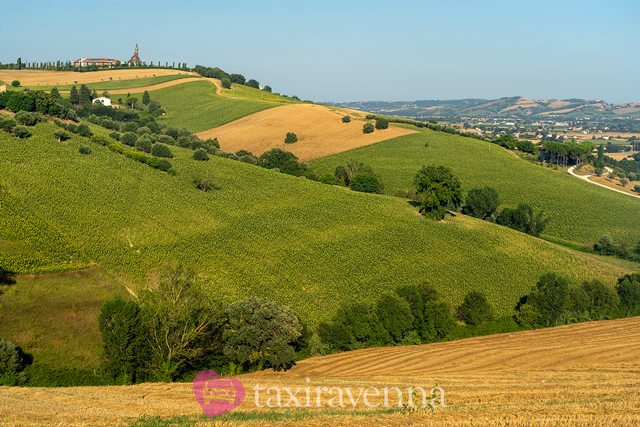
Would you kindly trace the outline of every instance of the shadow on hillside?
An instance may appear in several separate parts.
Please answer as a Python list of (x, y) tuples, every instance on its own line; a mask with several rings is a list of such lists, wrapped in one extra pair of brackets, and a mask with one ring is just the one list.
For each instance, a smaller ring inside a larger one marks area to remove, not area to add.
[(420, 207), (421, 205), (421, 203), (416, 201), (411, 200), (407, 202), (409, 204), (414, 207)]
[[(0, 286), (7, 285), (13, 285), (16, 283), (15, 278), (14, 280), (15, 273), (12, 272), (1, 267), (0, 268)], [(0, 288), (0, 295), (2, 295), (2, 291)]]

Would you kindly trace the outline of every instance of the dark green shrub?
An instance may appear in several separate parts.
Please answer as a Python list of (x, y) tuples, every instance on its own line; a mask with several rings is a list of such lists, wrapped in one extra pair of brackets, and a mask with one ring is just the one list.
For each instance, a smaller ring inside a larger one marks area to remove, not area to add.
[(518, 230), (518, 231), (538, 237), (544, 229), (548, 221), (543, 211), (535, 212), (533, 208), (526, 204), (519, 204), (517, 208), (505, 208), (496, 216), (496, 223), (504, 226)]
[(7, 132), (11, 132), (12, 130), (17, 124), (15, 120), (9, 117), (4, 118), (0, 117), (0, 129), (1, 129)]
[(321, 175), (318, 180), (320, 182), (324, 184), (332, 185), (336, 185), (337, 181), (334, 175), (330, 173), (326, 173), (326, 174)]
[(0, 339), (0, 375), (10, 374), (14, 374), (20, 372), (24, 367), (22, 358), (18, 350), (13, 343)]
[(350, 188), (355, 191), (371, 193), (380, 193), (381, 187), (379, 180), (375, 175), (367, 173), (359, 173), (354, 176), (350, 183)]
[(535, 329), (541, 322), (541, 316), (539, 311), (532, 304), (526, 303), (521, 305), (520, 305), (514, 317), (516, 322), (521, 326), (526, 329)]
[(167, 145), (176, 145), (176, 142), (171, 136), (167, 135), (161, 135), (157, 136), (157, 142)]
[(60, 142), (62, 142), (68, 140), (71, 136), (66, 131), (62, 130), (58, 130), (53, 133), (53, 134), (56, 139)]
[(571, 312), (583, 312), (588, 309), (591, 304), (589, 294), (585, 290), (583, 286), (576, 287), (572, 287), (569, 289), (569, 293), (567, 309)]
[(137, 129), (136, 132), (139, 135), (137, 136), (142, 136), (146, 134), (151, 134), (151, 130), (146, 126), (142, 126)]
[(166, 172), (167, 171), (172, 168), (172, 166), (169, 160), (163, 158), (161, 159), (157, 159), (157, 160), (154, 167), (161, 170)]
[(567, 279), (554, 273), (548, 273), (540, 277), (535, 289), (528, 295), (526, 302), (533, 305), (540, 313), (541, 325), (551, 325), (556, 324), (558, 319), (565, 311), (569, 302), (569, 283)]
[(372, 120), (376, 118), (376, 115), (374, 114), (367, 114), (365, 118), (368, 120)]
[(419, 211), (425, 216), (437, 220), (443, 220), (448, 209), (457, 209), (462, 203), (462, 194), (461, 185), (459, 179), (455, 176), (450, 168), (443, 166), (423, 166), (416, 174), (414, 178), (414, 186), (416, 189), (418, 200), (421, 202)]
[(284, 141), (285, 143), (289, 144), (297, 142), (298, 139), (296, 134), (292, 132), (288, 132)]
[(191, 148), (191, 143), (192, 143), (191, 139), (187, 136), (179, 136), (177, 140), (177, 144), (179, 147), (186, 148)]
[(19, 124), (27, 126), (31, 126), (35, 125), (36, 121), (36, 120), (32, 113), (25, 111), (20, 111), (15, 114), (14, 118)]
[(296, 176), (301, 176), (304, 172), (303, 168), (299, 164), (298, 159), (293, 153), (276, 148), (274, 148), (264, 153), (258, 158), (258, 165), (267, 169), (271, 169), (278, 168), (280, 172)]
[(195, 160), (200, 161), (204, 161), (209, 160), (209, 156), (204, 148), (198, 148), (198, 149), (194, 151), (192, 158)]
[(125, 144), (129, 146), (134, 146), (138, 139), (138, 135), (136, 133), (132, 132), (126, 132), (120, 136), (120, 141)]
[(375, 125), (375, 129), (380, 130), (384, 129), (388, 129), (389, 123), (389, 119), (385, 117), (381, 117), (379, 115), (376, 119)]
[(370, 133), (374, 132), (374, 125), (370, 123), (365, 123), (363, 126), (363, 133), (367, 134)]
[(385, 292), (376, 303), (376, 313), (381, 325), (388, 333), (386, 342), (400, 342), (412, 328), (414, 318), (411, 312), (411, 308), (408, 303), (393, 292)]
[(221, 79), (221, 83), (222, 87), (226, 89), (230, 89), (231, 87), (231, 81), (229, 78), (225, 77)]
[(238, 160), (242, 162), (248, 163), (253, 165), (257, 165), (257, 158), (251, 155), (241, 155)]
[(137, 132), (138, 128), (138, 124), (134, 122), (126, 122), (122, 124), (120, 128), (120, 132), (124, 133), (131, 132)]
[(91, 123), (94, 124), (99, 124), (100, 120), (95, 114), (91, 114), (86, 120)]
[(318, 326), (318, 335), (321, 341), (329, 345), (333, 350), (340, 351), (345, 351), (350, 350), (353, 342), (353, 337), (347, 327), (341, 323), (335, 323), (321, 322)]
[(135, 147), (141, 151), (146, 152), (150, 152), (153, 144), (152, 140), (148, 138), (141, 138), (135, 143)]
[(90, 137), (92, 134), (90, 128), (85, 124), (83, 123), (79, 125), (77, 129), (77, 133), (81, 136), (86, 137)]
[(601, 311), (605, 310), (612, 311), (617, 309), (620, 302), (620, 298), (616, 290), (598, 280), (583, 282), (582, 286), (589, 299), (589, 308)]
[(213, 139), (208, 139), (205, 141), (204, 142), (205, 146), (214, 146), (219, 149), (220, 147), (220, 145), (216, 137)]
[(13, 80), (11, 83), (11, 86), (15, 87), (19, 87), (21, 83), (17, 80)]
[(469, 325), (478, 325), (484, 323), (493, 319), (493, 309), (482, 292), (476, 291), (471, 291), (466, 295), (462, 304), (460, 307), (463, 320)]
[(496, 212), (499, 206), (499, 197), (497, 191), (490, 187), (485, 187), (481, 188), (477, 188), (471, 189), (467, 195), (465, 204), (462, 209), (463, 213), (477, 218), (484, 219), (490, 218), (493, 213)]
[(386, 344), (388, 334), (383, 328), (376, 314), (373, 306), (367, 302), (354, 300), (340, 305), (334, 317), (332, 325), (344, 325), (347, 330), (351, 344), (351, 349), (361, 348), (365, 346), (374, 346)]
[(247, 367), (256, 366), (258, 370), (269, 368), (278, 371), (282, 369), (287, 370), (294, 364), (295, 352), (293, 345), (302, 334), (302, 327), (292, 309), (287, 306), (281, 307), (268, 300), (252, 296), (231, 304), (225, 304), (225, 310), (228, 320), (228, 326), (223, 335), (225, 341), (223, 354), (236, 363)]
[(411, 309), (411, 312), (414, 318), (413, 325), (413, 329), (420, 331), (422, 329), (424, 317), (424, 303), (416, 285), (404, 285), (399, 287), (395, 291), (395, 293), (408, 303)]
[(617, 288), (616, 289), (620, 298), (620, 303), (621, 307), (627, 310), (640, 310), (640, 274), (632, 274), (624, 276), (618, 280)]
[(35, 123), (47, 123), (48, 121), (47, 117), (41, 113), (39, 112), (33, 112), (32, 115), (34, 117)]
[(89, 147), (82, 144), (81, 143), (78, 147), (78, 150), (80, 154), (84, 154), (87, 155), (91, 153), (91, 149)]
[(424, 305), (431, 301), (435, 301), (440, 299), (439, 294), (435, 287), (428, 282), (424, 282), (417, 286), (417, 289), (421, 297)]
[(191, 149), (195, 151), (196, 150), (202, 148), (204, 148), (204, 142), (198, 138), (196, 138), (191, 140)]
[(351, 119), (350, 115), (346, 115), (342, 117), (342, 122), (344, 123), (348, 123), (352, 120)]
[(29, 130), (26, 126), (19, 125), (15, 125), (17, 126), (13, 127), (12, 132), (14, 135), (20, 139), (28, 138), (31, 134)]
[(192, 177), (192, 181), (196, 186), (196, 188), (205, 192), (212, 190), (219, 190), (221, 187), (215, 183), (215, 181), (209, 176), (202, 174), (197, 174)]
[(172, 158), (173, 154), (168, 146), (161, 143), (157, 143), (152, 146), (151, 150), (151, 154), (154, 156), (159, 157)]
[(456, 324), (456, 314), (450, 302), (443, 300), (438, 300), (434, 301), (430, 301), (424, 304), (423, 319), (423, 325), (420, 329), (420, 333), (423, 339), (433, 342), (444, 338), (449, 332), (455, 328)]
[(115, 380), (121, 384), (127, 384), (139, 382), (144, 379), (144, 367), (149, 357), (149, 353), (147, 338), (147, 330), (145, 329), (139, 305), (133, 301), (125, 301), (120, 296), (103, 303), (98, 322), (103, 344), (103, 350), (100, 360), (102, 369), (108, 378)]
[(77, 133), (78, 125), (77, 125), (73, 123), (68, 123), (66, 127), (66, 130), (73, 133)]
[(116, 132), (111, 132), (109, 135), (110, 137), (116, 141), (119, 141), (120, 139), (120, 133)]

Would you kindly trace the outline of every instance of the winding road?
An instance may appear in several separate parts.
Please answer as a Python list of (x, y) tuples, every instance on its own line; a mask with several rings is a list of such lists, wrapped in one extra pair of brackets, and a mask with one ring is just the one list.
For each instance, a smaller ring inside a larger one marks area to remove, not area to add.
[[(597, 185), (606, 189), (630, 196), (634, 198), (638, 196), (613, 188), (607, 186), (593, 181), (588, 178), (596, 175), (579, 175), (574, 172), (575, 166), (573, 166), (568, 169), (568, 173), (573, 176), (595, 185)], [(610, 167), (605, 167), (607, 172), (602, 175), (606, 175), (614, 171)]]

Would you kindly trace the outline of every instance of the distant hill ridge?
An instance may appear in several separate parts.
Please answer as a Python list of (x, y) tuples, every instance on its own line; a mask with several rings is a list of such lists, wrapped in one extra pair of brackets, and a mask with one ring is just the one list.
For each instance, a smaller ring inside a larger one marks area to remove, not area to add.
[(564, 119), (573, 119), (586, 117), (625, 118), (640, 118), (640, 102), (633, 102), (621, 104), (611, 104), (599, 99), (584, 100), (575, 98), (560, 100), (555, 99), (543, 100), (536, 100), (519, 96), (501, 98), (493, 100), (478, 99), (401, 101), (396, 102), (388, 101), (373, 101), (336, 103), (335, 106), (359, 110), (418, 118), (422, 117), (499, 118), (541, 118), (550, 117)]

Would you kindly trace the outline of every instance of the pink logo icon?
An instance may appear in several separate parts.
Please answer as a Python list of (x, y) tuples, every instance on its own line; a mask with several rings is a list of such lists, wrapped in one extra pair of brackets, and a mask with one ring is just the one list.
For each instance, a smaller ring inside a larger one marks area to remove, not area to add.
[(195, 378), (193, 382), (193, 390), (198, 403), (209, 418), (217, 416), (231, 411), (240, 405), (244, 399), (245, 395), (245, 390), (243, 384), (238, 380), (234, 378), (222, 378), (214, 371), (206, 370), (200, 372)]

